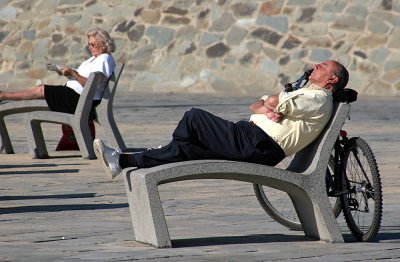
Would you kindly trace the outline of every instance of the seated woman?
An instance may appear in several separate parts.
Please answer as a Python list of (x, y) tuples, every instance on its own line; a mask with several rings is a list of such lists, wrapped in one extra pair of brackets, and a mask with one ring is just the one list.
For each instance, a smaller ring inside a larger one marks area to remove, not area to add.
[[(62, 67), (59, 73), (69, 78), (65, 85), (39, 85), (25, 90), (8, 92), (0, 91), (0, 100), (20, 100), (45, 99), (50, 110), (54, 111), (74, 114), (81, 93), (90, 73), (95, 72), (102, 72), (108, 80), (114, 70), (116, 65), (111, 53), (115, 51), (115, 45), (114, 41), (106, 31), (102, 29), (96, 28), (87, 32), (88, 47), (92, 55), (92, 57), (82, 63), (76, 70), (68, 67)], [(93, 105), (97, 106), (100, 102), (107, 80), (105, 80), (97, 90), (94, 99)]]

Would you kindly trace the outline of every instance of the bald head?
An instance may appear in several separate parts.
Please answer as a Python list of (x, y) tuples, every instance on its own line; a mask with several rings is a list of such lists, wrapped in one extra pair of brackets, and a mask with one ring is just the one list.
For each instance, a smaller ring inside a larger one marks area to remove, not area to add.
[(347, 85), (348, 79), (348, 72), (345, 67), (338, 62), (334, 60), (329, 60), (324, 62), (314, 65), (313, 70), (309, 78), (310, 82), (328, 90), (333, 91), (337, 91), (343, 89)]

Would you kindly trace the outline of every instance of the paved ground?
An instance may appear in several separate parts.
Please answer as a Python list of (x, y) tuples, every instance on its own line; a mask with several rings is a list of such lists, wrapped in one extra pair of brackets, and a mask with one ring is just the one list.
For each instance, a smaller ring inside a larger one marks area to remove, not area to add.
[[(54, 152), (60, 133), (60, 127), (56, 125), (46, 125), (46, 134), (51, 159), (32, 160), (27, 153), (25, 134), (21, 116), (10, 117), (8, 121), (17, 155), (0, 155), (0, 261), (129, 261), (140, 260), (163, 261), (359, 261), (385, 260), (400, 261), (400, 209), (398, 203), (400, 190), (399, 173), (400, 98), (361, 98), (352, 106), (352, 118), (345, 126), (351, 135), (360, 135), (368, 141), (375, 152), (380, 167), (383, 184), (384, 200), (384, 212), (381, 230), (375, 242), (367, 243), (354, 243), (341, 217), (339, 223), (347, 243), (341, 244), (330, 244), (305, 238), (302, 233), (288, 230), (267, 216), (256, 200), (251, 185), (233, 181), (217, 181), (213, 180), (180, 182), (161, 186), (161, 195), (174, 249), (158, 249), (135, 242), (122, 177), (112, 180), (107, 178), (96, 160), (82, 160), (77, 152)], [(145, 94), (118, 94), (116, 99), (115, 116), (129, 147), (145, 147), (156, 146), (167, 143), (173, 128), (184, 112), (191, 107), (199, 107), (231, 120), (248, 119), (248, 105), (258, 97), (228, 97), (203, 95)], [(97, 136), (104, 138), (101, 128), (97, 128)]]

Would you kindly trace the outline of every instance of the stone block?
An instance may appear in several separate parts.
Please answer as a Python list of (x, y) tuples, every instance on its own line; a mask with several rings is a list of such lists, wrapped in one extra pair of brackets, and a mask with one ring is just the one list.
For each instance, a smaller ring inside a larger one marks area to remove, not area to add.
[(258, 16), (256, 22), (256, 24), (262, 26), (266, 26), (276, 30), (280, 32), (281, 33), (287, 33), (288, 29), (288, 18), (285, 16)]
[(234, 26), (232, 26), (229, 31), (226, 38), (228, 45), (232, 46), (240, 44), (243, 39), (244, 39), (248, 32), (246, 29), (240, 27)]
[(312, 49), (309, 57), (311, 61), (319, 62), (322, 61), (328, 60), (332, 58), (332, 52), (328, 49), (323, 49), (315, 48), (317, 49)]
[(223, 43), (218, 43), (214, 45), (208, 48), (207, 47), (206, 53), (209, 58), (215, 58), (220, 57), (226, 54), (230, 49), (230, 48)]
[(267, 16), (277, 15), (280, 14), (283, 8), (283, 6), (284, 2), (279, 0), (272, 0), (270, 1), (266, 1), (261, 4), (260, 10), (259, 12), (264, 15)]
[(235, 16), (239, 17), (242, 16), (250, 16), (257, 10), (258, 6), (258, 4), (253, 2), (245, 2), (241, 3), (237, 3), (232, 5), (231, 8)]
[(221, 34), (217, 34), (205, 32), (203, 33), (202, 33), (200, 37), (199, 44), (201, 46), (207, 46), (211, 44), (213, 44), (222, 40), (225, 37)]
[(143, 22), (145, 23), (154, 24), (158, 23), (161, 17), (161, 14), (159, 10), (153, 9), (146, 9), (142, 11), (141, 17)]
[(154, 43), (161, 46), (165, 46), (171, 42), (175, 34), (175, 30), (174, 30), (170, 28), (159, 26), (151, 26), (149, 27), (148, 27), (145, 33), (151, 40)]
[(282, 37), (283, 36), (271, 30), (264, 28), (258, 28), (251, 33), (251, 35), (263, 41), (272, 45), (276, 46)]
[(220, 32), (225, 31), (229, 28), (234, 24), (235, 20), (232, 14), (227, 12), (224, 12), (219, 18), (214, 21), (213, 22), (209, 29), (209, 31), (215, 31)]

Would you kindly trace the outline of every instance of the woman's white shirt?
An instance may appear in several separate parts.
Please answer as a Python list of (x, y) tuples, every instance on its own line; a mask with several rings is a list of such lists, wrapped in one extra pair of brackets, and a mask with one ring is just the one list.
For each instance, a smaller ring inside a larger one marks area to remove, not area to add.
[[(93, 100), (101, 100), (104, 90), (108, 80), (112, 74), (114, 70), (116, 65), (112, 55), (105, 53), (96, 57), (92, 57), (85, 61), (80, 65), (76, 71), (83, 77), (88, 78), (91, 72), (101, 72), (107, 77), (97, 88), (96, 93)], [(81, 94), (83, 90), (83, 86), (79, 82), (75, 80), (70, 80), (65, 84), (79, 94)]]

